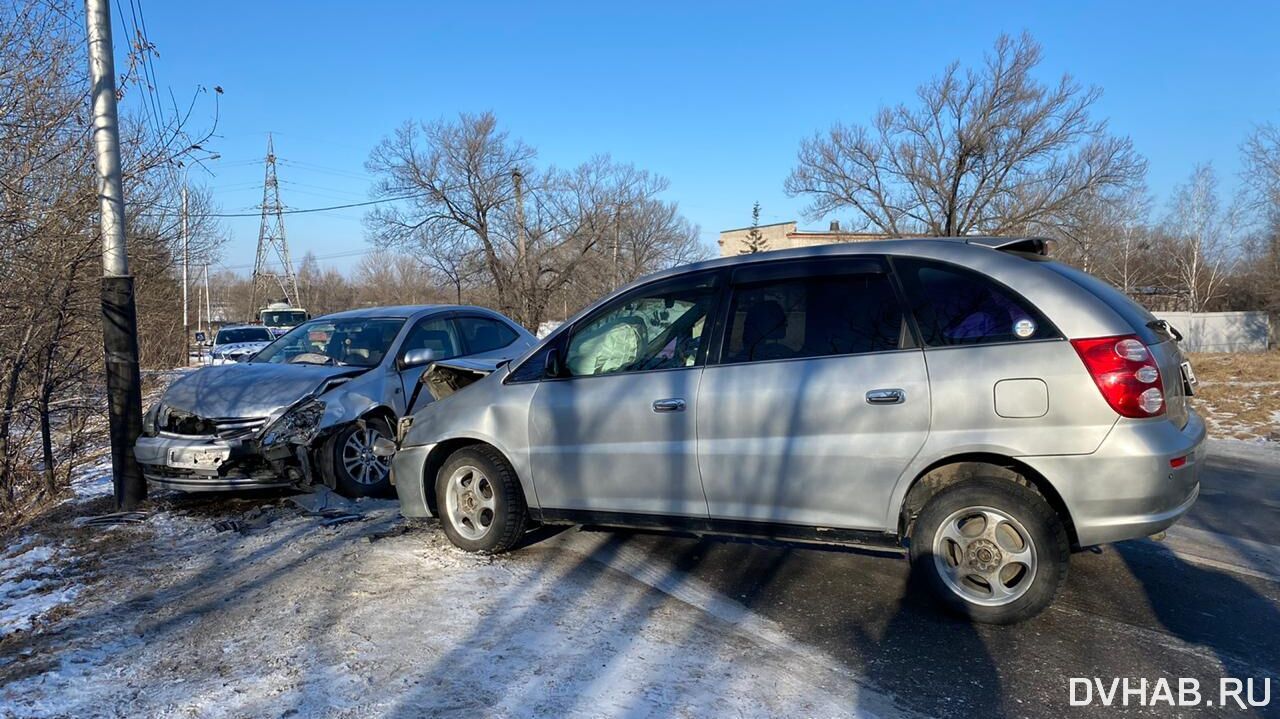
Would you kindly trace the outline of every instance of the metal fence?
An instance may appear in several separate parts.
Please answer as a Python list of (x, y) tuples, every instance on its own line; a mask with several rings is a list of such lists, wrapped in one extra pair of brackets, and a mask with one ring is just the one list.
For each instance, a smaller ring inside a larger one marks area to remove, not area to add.
[(1272, 347), (1268, 312), (1209, 312), (1201, 313), (1156, 311), (1156, 316), (1167, 321), (1183, 334), (1182, 348), (1186, 351), (1201, 352), (1231, 352), (1264, 351)]

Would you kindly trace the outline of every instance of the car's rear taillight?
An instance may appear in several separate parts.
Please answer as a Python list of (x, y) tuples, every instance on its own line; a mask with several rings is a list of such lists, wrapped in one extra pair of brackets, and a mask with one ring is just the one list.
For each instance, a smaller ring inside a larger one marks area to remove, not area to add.
[(1150, 351), (1135, 335), (1116, 336), (1071, 340), (1073, 345), (1105, 399), (1116, 412), (1125, 417), (1142, 418), (1157, 416), (1165, 412), (1165, 402), (1160, 371)]

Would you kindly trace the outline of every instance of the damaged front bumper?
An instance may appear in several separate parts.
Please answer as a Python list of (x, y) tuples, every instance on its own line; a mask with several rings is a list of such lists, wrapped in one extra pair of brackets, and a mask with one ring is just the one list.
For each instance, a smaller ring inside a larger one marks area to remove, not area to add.
[(185, 491), (220, 491), (241, 489), (278, 488), (298, 485), (303, 476), (292, 478), (275, 463), (266, 458), (257, 442), (242, 440), (158, 435), (140, 437), (134, 448), (136, 458), (146, 479), (153, 483)]
[[(196, 420), (193, 425), (218, 428), (217, 434), (187, 434), (171, 429), (165, 432), (155, 425), (135, 443), (135, 456), (147, 481), (185, 491), (219, 491), (245, 489), (304, 487), (315, 482), (313, 447), (323, 447), (332, 430), (319, 428), (325, 407), (324, 401), (308, 396), (266, 419), (246, 418), (242, 419)], [(161, 424), (152, 416), (163, 414), (159, 406), (147, 414), (154, 424)]]
[(257, 439), (229, 439), (159, 435), (140, 437), (135, 446), (135, 456), (145, 478), (152, 483), (188, 492), (303, 487), (313, 484), (316, 478), (311, 448), (286, 442), (264, 447)]

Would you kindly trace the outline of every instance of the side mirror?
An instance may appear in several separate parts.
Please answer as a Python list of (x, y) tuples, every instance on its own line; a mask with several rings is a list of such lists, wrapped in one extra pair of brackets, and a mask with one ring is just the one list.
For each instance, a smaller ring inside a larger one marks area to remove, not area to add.
[(401, 367), (405, 369), (414, 367), (423, 366), (435, 361), (437, 356), (436, 351), (430, 348), (418, 348), (407, 351), (404, 355), (401, 361)]
[(560, 352), (558, 348), (552, 348), (547, 352), (544, 366), (543, 379), (552, 379), (564, 376), (564, 368), (560, 358)]

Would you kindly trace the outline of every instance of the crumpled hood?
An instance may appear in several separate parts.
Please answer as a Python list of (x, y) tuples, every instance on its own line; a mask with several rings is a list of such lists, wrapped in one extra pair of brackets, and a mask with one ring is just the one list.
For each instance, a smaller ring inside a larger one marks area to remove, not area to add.
[(197, 370), (174, 382), (165, 393), (162, 400), (165, 405), (206, 418), (243, 417), (265, 417), (275, 410), (287, 406), (318, 389), (331, 378), (362, 373), (366, 368), (296, 364), (249, 363), (205, 367)]

